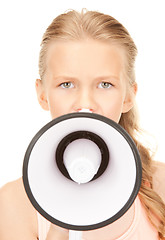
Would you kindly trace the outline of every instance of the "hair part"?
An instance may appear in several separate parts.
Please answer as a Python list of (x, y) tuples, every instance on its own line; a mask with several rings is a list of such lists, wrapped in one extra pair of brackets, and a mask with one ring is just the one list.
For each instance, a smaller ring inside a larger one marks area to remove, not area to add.
[[(114, 44), (124, 49), (126, 58), (125, 65), (125, 75), (130, 85), (135, 85), (135, 73), (134, 66), (137, 53), (137, 49), (135, 44), (127, 30), (124, 26), (111, 16), (99, 12), (93, 11), (88, 11), (84, 8), (80, 13), (76, 11), (72, 10), (58, 16), (53, 21), (47, 29), (43, 36), (40, 53), (39, 60), (39, 69), (40, 79), (43, 80), (46, 73), (46, 61), (48, 49), (51, 43), (58, 40), (63, 41), (75, 41), (84, 40), (88, 38), (90, 39), (107, 42), (107, 43)], [(137, 134), (141, 131), (139, 127), (137, 110), (135, 106), (128, 112), (122, 114), (119, 124), (128, 132), (136, 144), (140, 154), (142, 162), (142, 182), (139, 194), (141, 200), (145, 208), (149, 218), (151, 222), (157, 230), (161, 240), (165, 234), (165, 205), (162, 200), (157, 193), (153, 190), (152, 185), (152, 180), (153, 170), (152, 161), (153, 163), (152, 157), (148, 148), (144, 147), (137, 139)], [(155, 220), (155, 217), (160, 220), (158, 221)], [(149, 187), (147, 186), (149, 183)]]

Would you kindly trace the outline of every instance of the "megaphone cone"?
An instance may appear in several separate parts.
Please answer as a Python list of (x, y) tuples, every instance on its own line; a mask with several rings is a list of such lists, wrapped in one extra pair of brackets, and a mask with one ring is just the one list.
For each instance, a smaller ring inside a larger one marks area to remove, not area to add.
[(51, 121), (40, 130), (32, 140), (26, 152), (23, 165), (23, 181), (26, 192), (31, 202), (38, 212), (51, 222), (59, 226), (72, 230), (77, 230), (82, 231), (95, 229), (106, 226), (121, 217), (130, 207), (134, 201), (140, 189), (142, 173), (141, 160), (137, 149), (133, 141), (126, 131), (118, 124), (111, 120), (98, 114), (83, 112), (64, 115)]

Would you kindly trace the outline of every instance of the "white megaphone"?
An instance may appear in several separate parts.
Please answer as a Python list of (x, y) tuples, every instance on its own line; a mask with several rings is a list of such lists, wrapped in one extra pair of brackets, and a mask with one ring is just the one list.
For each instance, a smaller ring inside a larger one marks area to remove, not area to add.
[(78, 112), (61, 116), (53, 120), (43, 127), (33, 138), (26, 152), (23, 165), (23, 181), (26, 192), (32, 204), (41, 215), (54, 224), (70, 230), (70, 240), (76, 240), (81, 239), (81, 232), (100, 228), (112, 223), (121, 217), (130, 207), (134, 201), (140, 189), (142, 174), (142, 169), (140, 157), (137, 149), (133, 141), (126, 131), (118, 124), (111, 120), (98, 114), (86, 112)]

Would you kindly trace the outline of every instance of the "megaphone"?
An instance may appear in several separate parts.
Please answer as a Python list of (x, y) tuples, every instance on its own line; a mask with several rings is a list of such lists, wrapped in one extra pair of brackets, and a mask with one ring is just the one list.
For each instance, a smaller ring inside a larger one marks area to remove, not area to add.
[(37, 211), (50, 222), (66, 229), (77, 231), (85, 231), (100, 228), (112, 223), (121, 217), (132, 205), (140, 189), (142, 174), (142, 169), (140, 157), (134, 141), (120, 125), (106, 117), (93, 113), (81, 112), (63, 115), (51, 121), (42, 128), (34, 137), (30, 143), (25, 154), (23, 166), (23, 181), (26, 192), (32, 204)]

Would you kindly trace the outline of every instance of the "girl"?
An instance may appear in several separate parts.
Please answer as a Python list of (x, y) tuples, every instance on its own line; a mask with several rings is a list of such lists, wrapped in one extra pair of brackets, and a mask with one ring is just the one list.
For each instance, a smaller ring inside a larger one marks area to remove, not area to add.
[[(139, 151), (141, 157), (143, 168), (143, 174), (141, 188), (139, 193), (134, 203), (128, 211), (119, 219), (115, 222), (103, 228), (83, 233), (83, 240), (121, 240), (164, 239), (165, 233), (165, 191), (163, 184), (165, 180), (165, 168), (164, 164), (154, 162), (148, 149), (141, 144), (138, 139), (138, 135), (140, 131), (137, 120), (137, 113), (134, 100), (137, 90), (137, 85), (135, 81), (134, 65), (137, 52), (136, 46), (128, 32), (119, 22), (110, 16), (98, 12), (86, 11), (82, 10), (81, 14), (75, 11), (70, 11), (55, 18), (51, 24), (47, 29), (42, 40), (39, 61), (39, 67), (40, 79), (36, 79), (36, 87), (38, 100), (42, 108), (51, 112), (52, 119), (67, 113), (76, 112), (83, 108), (88, 109), (95, 113), (103, 115), (119, 123), (131, 136), (135, 142)], [(42, 240), (61, 239), (68, 239), (68, 231), (51, 224), (38, 214), (34, 209), (30, 203), (23, 188), (22, 179), (19, 179), (11, 183), (6, 184), (1, 190), (0, 195), (0, 239), (5, 240), (21, 240), (38, 239)]]

